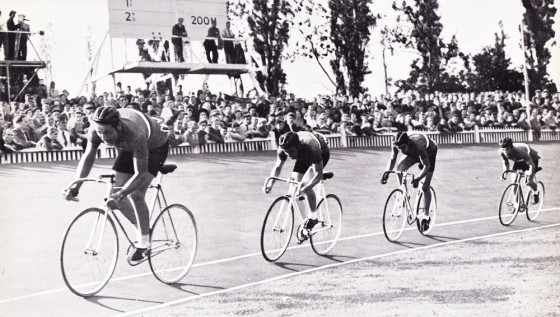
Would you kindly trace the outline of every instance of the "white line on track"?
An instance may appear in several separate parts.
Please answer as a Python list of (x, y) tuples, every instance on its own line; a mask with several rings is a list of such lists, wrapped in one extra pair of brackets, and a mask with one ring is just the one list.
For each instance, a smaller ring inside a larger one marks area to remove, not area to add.
[(516, 230), (499, 233), (444, 242), (431, 245), (397, 251), (378, 255), (331, 264), (278, 276), (271, 278), (259, 281), (241, 285), (226, 289), (188, 297), (149, 307), (120, 314), (115, 316), (129, 316), (144, 313), (155, 310), (173, 306), (202, 298), (234, 291), (271, 282), (289, 278), (317, 271), (341, 266), (390, 256), (403, 254), (435, 248), (459, 243), (479, 240), (507, 235), (544, 229), (560, 226), (560, 223), (553, 224), (530, 228)]
[[(0, 304), (16, 301), (29, 298), (61, 292), (70, 291), (65, 287), (53, 289), (25, 295), (0, 300)], [(258, 253), (253, 253), (227, 258), (206, 262), (193, 264), (193, 267), (200, 267), (223, 263), (229, 262), (262, 255), (259, 251)], [(488, 220), (497, 219), (499, 216), (491, 216), (489, 217), (477, 218), (457, 221), (437, 224), (433, 227), (441, 227), (461, 224)], [(125, 276), (112, 279), (108, 282), (110, 283), (127, 280), (140, 277), (153, 275), (150, 271), (143, 273)], [(382, 231), (368, 234), (351, 236), (338, 239), (341, 241), (357, 239), (380, 235), (384, 235)], [(544, 212), (560, 210), (560, 207), (553, 207), (555, 208), (542, 209), (541, 212)], [(308, 247), (307, 245), (300, 245), (294, 246), (287, 248), (290, 250)], [(415, 226), (403, 229), (406, 231), (411, 230), (417, 230)]]

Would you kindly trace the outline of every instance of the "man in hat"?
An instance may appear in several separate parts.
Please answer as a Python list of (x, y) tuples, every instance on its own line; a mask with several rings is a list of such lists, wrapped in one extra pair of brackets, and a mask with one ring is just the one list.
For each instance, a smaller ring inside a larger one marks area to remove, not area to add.
[[(13, 60), (15, 56), (15, 51), (16, 53), (17, 49), (15, 49), (15, 44), (16, 34), (14, 33), (8, 33), (7, 36), (7, 42), (5, 48), (5, 59), (8, 60)], [(14, 20), (15, 14), (16, 16), (16, 11), (11, 10), (13, 11), (10, 11), (9, 18), (6, 23), (8, 32), (9, 31), (16, 31), (18, 27), (15, 23)]]

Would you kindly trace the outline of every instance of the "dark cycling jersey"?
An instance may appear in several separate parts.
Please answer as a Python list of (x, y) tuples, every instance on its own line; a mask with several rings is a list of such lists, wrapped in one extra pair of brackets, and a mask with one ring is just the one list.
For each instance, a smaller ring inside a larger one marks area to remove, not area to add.
[(526, 171), (529, 169), (529, 165), (532, 161), (537, 168), (540, 157), (536, 151), (524, 143), (514, 143), (512, 147), (508, 149), (500, 149), (500, 154), (506, 166), (510, 166), (509, 165), (508, 159), (514, 161), (513, 170), (519, 170)]
[[(316, 164), (322, 161), (323, 167), (327, 164), (330, 157), (330, 152), (324, 138), (320, 135), (311, 132), (303, 131), (297, 132), (301, 144), (299, 146), (295, 165), (293, 171), (299, 173), (305, 173), (312, 164)], [(285, 161), (288, 157), (286, 153), (280, 148), (278, 148), (277, 153), (279, 160)]]
[[(435, 169), (435, 165), (438, 147), (436, 143), (425, 135), (423, 134), (412, 134), (408, 136), (410, 140), (408, 150), (401, 150), (402, 153), (408, 157), (412, 158), (415, 161), (421, 165), (420, 155), (427, 155), (427, 158), (430, 163), (430, 172), (433, 172)], [(397, 147), (394, 148), (398, 151)]]

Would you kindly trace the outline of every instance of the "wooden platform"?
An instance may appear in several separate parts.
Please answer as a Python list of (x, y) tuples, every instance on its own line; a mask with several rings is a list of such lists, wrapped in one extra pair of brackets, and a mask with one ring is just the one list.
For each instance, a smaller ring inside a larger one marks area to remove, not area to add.
[(22, 68), (22, 67), (29, 68), (45, 68), (46, 66), (46, 62), (42, 61), (32, 61), (12, 60), (0, 60), (0, 67), (8, 67), (13, 68), (11, 67)]
[(121, 68), (114, 69), (108, 73), (110, 74), (125, 73), (150, 73), (169, 74), (169, 73), (178, 75), (183, 74), (207, 74), (238, 75), (250, 72), (250, 65), (242, 64), (220, 64), (198, 63), (161, 62), (155, 62), (139, 61), (137, 62), (131, 62), (126, 64)]

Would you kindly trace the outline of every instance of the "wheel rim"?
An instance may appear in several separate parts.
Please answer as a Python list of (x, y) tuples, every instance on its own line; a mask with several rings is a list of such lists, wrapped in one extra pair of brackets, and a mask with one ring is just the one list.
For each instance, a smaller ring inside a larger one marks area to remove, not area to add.
[(518, 188), (517, 184), (510, 184), (505, 190), (502, 196), (500, 203), (499, 216), (500, 222), (504, 225), (508, 225), (512, 223), (516, 217), (519, 211), (519, 207), (523, 202), (519, 201)]
[(266, 260), (272, 262), (280, 258), (288, 247), (291, 237), (294, 224), (293, 211), (289, 203), (289, 199), (285, 197), (279, 197), (271, 206), (268, 211), (264, 221), (261, 233), (261, 250), (263, 255)]
[(533, 190), (529, 190), (529, 193), (527, 197), (527, 211), (526, 215), (528, 220), (532, 221), (536, 219), (539, 215), (543, 207), (545, 196), (545, 191), (544, 184), (541, 182), (537, 182), (537, 184), (539, 192), (539, 201), (537, 204), (533, 204)]
[(174, 283), (184, 278), (191, 268), (195, 258), (197, 249), (197, 229), (195, 220), (191, 212), (185, 207), (181, 205), (171, 205), (162, 211), (154, 223), (150, 234), (151, 250), (149, 259), (150, 267), (156, 278), (164, 283)]
[(338, 240), (342, 229), (342, 224), (343, 210), (340, 201), (337, 196), (330, 194), (332, 195), (327, 195), (326, 200), (322, 200), (318, 205), (317, 210), (317, 215), (319, 222), (312, 231), (310, 239), (313, 250), (320, 255), (325, 255), (330, 252)]
[(406, 208), (404, 205), (404, 198), (401, 190), (394, 190), (389, 196), (386, 202), (383, 217), (383, 225), (384, 233), (386, 237), (389, 241), (396, 241), (401, 235), (403, 231), (406, 220)]
[(68, 228), (61, 247), (61, 269), (65, 283), (71, 291), (80, 296), (90, 296), (95, 294), (101, 290), (107, 283), (110, 279), (114, 271), (118, 255), (118, 236), (113, 222), (110, 217), (105, 221), (104, 211), (100, 209), (94, 209), (93, 208), (84, 211), (74, 219)]

